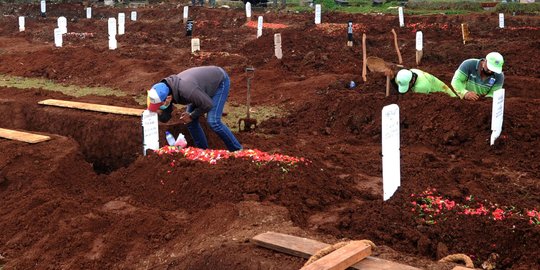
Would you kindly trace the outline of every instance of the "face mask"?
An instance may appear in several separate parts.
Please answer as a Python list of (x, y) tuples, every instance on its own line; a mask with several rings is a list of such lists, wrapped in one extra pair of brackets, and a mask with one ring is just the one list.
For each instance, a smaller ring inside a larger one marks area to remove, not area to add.
[(166, 105), (161, 105), (160, 108), (162, 110), (164, 110), (168, 108), (170, 104), (170, 103)]

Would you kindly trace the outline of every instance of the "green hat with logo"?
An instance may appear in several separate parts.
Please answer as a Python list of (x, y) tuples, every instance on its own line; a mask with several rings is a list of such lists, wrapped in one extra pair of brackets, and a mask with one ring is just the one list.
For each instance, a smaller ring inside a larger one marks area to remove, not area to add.
[(413, 76), (412, 72), (411, 71), (406, 69), (401, 69), (397, 74), (395, 80), (398, 86), (398, 91), (401, 93), (405, 93), (408, 91), (410, 82)]
[(486, 56), (487, 68), (491, 71), (498, 74), (502, 73), (502, 69), (504, 62), (503, 56), (500, 53), (496, 52), (491, 52)]

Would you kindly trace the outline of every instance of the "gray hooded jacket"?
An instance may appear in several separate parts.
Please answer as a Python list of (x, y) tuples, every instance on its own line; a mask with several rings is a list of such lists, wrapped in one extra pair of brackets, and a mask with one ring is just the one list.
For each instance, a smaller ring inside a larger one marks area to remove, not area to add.
[(186, 105), (190, 104), (194, 109), (191, 115), (194, 119), (207, 112), (212, 109), (213, 105), (212, 98), (215, 94), (220, 84), (224, 78), (224, 71), (222, 68), (215, 66), (202, 66), (200, 67), (190, 68), (178, 74), (169, 76), (161, 81), (165, 83), (169, 86), (173, 96), (173, 103)]

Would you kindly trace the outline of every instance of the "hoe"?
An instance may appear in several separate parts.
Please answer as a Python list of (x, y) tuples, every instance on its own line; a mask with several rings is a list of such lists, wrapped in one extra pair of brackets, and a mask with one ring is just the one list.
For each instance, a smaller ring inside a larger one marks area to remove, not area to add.
[[(257, 121), (255, 118), (251, 118), (250, 115), (250, 92), (251, 92), (250, 88), (251, 80), (254, 76), (254, 74), (255, 68), (251, 67), (247, 67), (245, 70), (247, 77), (247, 104), (246, 102), (247, 113), (246, 118), (239, 118), (238, 122), (239, 131), (249, 132), (257, 127)], [(244, 123), (242, 128), (242, 122)]]

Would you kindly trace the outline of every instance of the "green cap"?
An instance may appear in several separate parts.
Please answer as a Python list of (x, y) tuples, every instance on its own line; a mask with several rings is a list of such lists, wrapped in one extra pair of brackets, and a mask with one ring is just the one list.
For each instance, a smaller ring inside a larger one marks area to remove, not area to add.
[(412, 72), (411, 71), (406, 69), (401, 69), (397, 74), (395, 80), (398, 86), (398, 91), (401, 93), (405, 93), (407, 92), (409, 88), (409, 84), (413, 76)]
[(491, 52), (486, 56), (487, 66), (489, 70), (493, 72), (498, 74), (502, 73), (502, 69), (504, 62), (503, 56), (500, 53), (496, 52)]

